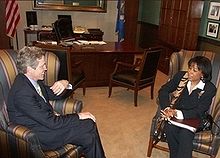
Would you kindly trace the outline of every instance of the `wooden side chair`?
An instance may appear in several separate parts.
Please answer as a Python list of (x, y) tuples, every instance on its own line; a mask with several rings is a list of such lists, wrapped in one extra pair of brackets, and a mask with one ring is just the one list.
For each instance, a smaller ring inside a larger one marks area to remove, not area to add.
[[(139, 65), (133, 64), (135, 65), (133, 65), (126, 63), (121, 62), (117, 62), (116, 65), (114, 72), (111, 74), (109, 84), (109, 98), (111, 95), (112, 91), (112, 87), (113, 85), (117, 85), (123, 87), (134, 90), (134, 105), (137, 106), (137, 101), (138, 91), (149, 86), (151, 86), (151, 99), (153, 99), (153, 95), (155, 79), (156, 77), (159, 60), (162, 49), (158, 47), (159, 48), (151, 48), (145, 51)], [(138, 70), (137, 68), (138, 65)]]
[[(220, 72), (220, 54), (211, 52), (209, 51), (192, 51), (182, 50), (179, 52), (174, 52), (171, 56), (170, 63), (169, 74), (168, 78), (171, 79), (178, 71), (185, 70), (185, 72), (188, 68), (188, 62), (192, 57), (197, 56), (205, 56), (209, 58), (211, 60), (213, 69), (212, 70), (212, 82), (216, 85), (217, 89), (217, 93), (214, 99), (210, 108), (209, 112), (213, 117), (215, 122), (220, 126)], [(193, 142), (193, 147), (194, 151), (205, 154), (210, 156), (210, 158), (215, 158), (218, 152), (220, 144), (220, 130), (217, 126), (213, 124), (212, 129), (208, 131), (203, 131), (196, 133)], [(147, 156), (150, 157), (153, 149), (154, 148), (165, 151), (169, 151), (167, 147), (161, 146), (159, 142), (154, 138), (154, 134), (156, 130), (156, 127), (160, 113), (160, 108), (158, 105), (158, 109), (155, 115), (152, 120), (150, 134)], [(166, 143), (166, 140), (162, 140), (165, 141)]]

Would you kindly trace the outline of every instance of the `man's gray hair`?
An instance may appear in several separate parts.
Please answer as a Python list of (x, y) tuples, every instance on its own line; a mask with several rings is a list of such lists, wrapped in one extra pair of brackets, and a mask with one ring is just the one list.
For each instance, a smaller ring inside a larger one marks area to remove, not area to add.
[(21, 73), (25, 74), (27, 71), (27, 67), (29, 66), (33, 68), (33, 70), (34, 68), (35, 70), (39, 63), (38, 59), (39, 60), (45, 55), (45, 51), (44, 51), (40, 48), (33, 46), (30, 47), (26, 46), (21, 49), (20, 50), (17, 55), (17, 64), (18, 72)]

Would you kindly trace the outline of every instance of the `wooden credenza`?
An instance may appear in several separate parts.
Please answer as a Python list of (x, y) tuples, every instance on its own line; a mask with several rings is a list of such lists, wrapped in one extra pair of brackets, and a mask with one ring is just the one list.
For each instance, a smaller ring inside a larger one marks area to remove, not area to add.
[(71, 79), (71, 75), (75, 72), (72, 67), (74, 62), (82, 61), (84, 70), (86, 75), (86, 86), (90, 87), (101, 86), (108, 86), (110, 74), (112, 73), (115, 67), (115, 65), (117, 61), (121, 61), (129, 63), (133, 63), (135, 54), (141, 54), (145, 51), (144, 50), (136, 47), (131, 44), (126, 43), (108, 42), (107, 44), (103, 45), (86, 45), (82, 46), (74, 45), (71, 47), (63, 47), (54, 45), (46, 44), (38, 44), (40, 43), (35, 44), (36, 46), (52, 50), (58, 50), (58, 49), (62, 50), (66, 53), (68, 60), (67, 60), (69, 76)]

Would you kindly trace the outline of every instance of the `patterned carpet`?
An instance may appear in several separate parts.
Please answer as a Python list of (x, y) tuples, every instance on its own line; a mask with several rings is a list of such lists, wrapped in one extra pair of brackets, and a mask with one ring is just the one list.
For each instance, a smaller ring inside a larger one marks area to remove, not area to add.
[[(114, 87), (111, 98), (108, 98), (108, 87), (95, 87), (86, 89), (86, 95), (83, 97), (81, 88), (75, 91), (74, 98), (78, 99), (83, 100), (84, 104), (84, 111), (88, 111), (95, 115), (100, 134), (104, 148), (107, 158), (147, 158), (146, 154), (148, 146), (149, 135), (151, 120), (155, 113), (157, 107), (156, 102), (157, 93), (162, 84), (166, 82), (167, 78), (164, 74), (158, 71), (155, 88), (154, 95), (154, 100), (150, 100), (150, 88), (146, 88), (140, 91), (138, 97), (138, 106), (134, 108), (133, 101), (133, 91), (124, 88), (118, 87)], [(155, 149), (153, 150), (151, 158), (169, 158), (169, 153)], [(200, 157), (201, 158), (206, 158), (208, 157), (197, 153), (193, 155)]]

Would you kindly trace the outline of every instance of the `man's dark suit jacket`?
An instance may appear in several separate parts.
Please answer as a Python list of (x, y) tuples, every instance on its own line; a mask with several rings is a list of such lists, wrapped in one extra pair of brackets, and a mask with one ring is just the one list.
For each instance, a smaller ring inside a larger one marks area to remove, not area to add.
[(54, 115), (53, 109), (51, 105), (49, 104), (48, 100), (54, 100), (62, 98), (56, 95), (51, 91), (49, 86), (44, 85), (43, 82), (39, 81), (38, 82), (42, 90), (42, 92), (47, 102), (45, 102), (43, 98), (39, 95), (32, 84), (26, 76), (22, 74), (18, 74), (12, 86), (8, 96), (7, 108), (9, 116), (10, 121), (19, 124), (26, 126), (37, 134), (43, 149), (53, 149), (62, 146), (68, 142), (64, 142), (64, 138), (68, 138), (68, 135), (79, 135), (78, 130), (75, 130), (80, 122), (79, 118), (77, 114), (71, 114), (63, 116), (58, 116)]
[[(196, 88), (198, 89), (193, 90), (190, 96), (187, 87), (184, 88), (175, 106), (175, 108), (182, 111), (184, 118), (197, 118), (201, 119), (204, 115), (206, 111), (208, 111), (212, 102), (212, 100), (216, 93), (216, 88), (214, 84), (210, 82), (206, 82), (203, 90)], [(174, 78), (164, 85), (163, 85), (159, 91), (159, 103), (162, 109), (167, 108), (170, 104), (170, 94), (175, 91), (181, 79), (184, 75), (186, 73), (185, 71), (181, 71), (174, 76)]]

